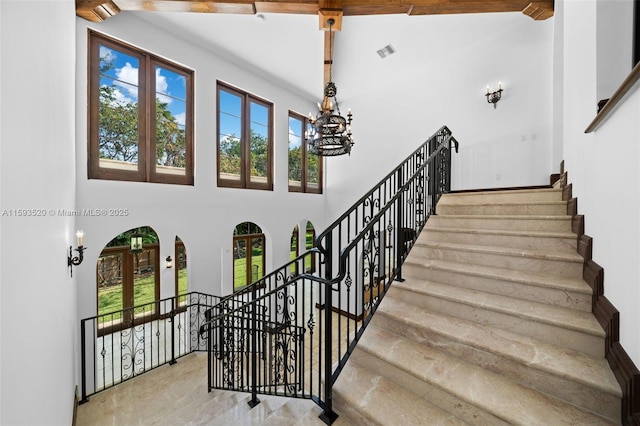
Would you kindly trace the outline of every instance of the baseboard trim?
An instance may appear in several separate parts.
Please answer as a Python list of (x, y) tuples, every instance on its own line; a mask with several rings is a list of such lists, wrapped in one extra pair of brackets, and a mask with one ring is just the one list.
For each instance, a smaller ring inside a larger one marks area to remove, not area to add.
[(566, 174), (563, 161), (561, 167), (561, 175), (564, 180), (560, 185), (563, 189), (563, 200), (568, 201), (567, 214), (572, 216), (572, 231), (578, 235), (577, 251), (584, 259), (583, 278), (593, 290), (592, 303), (592, 312), (606, 333), (605, 340), (605, 356), (623, 392), (621, 408), (621, 420), (624, 425), (640, 425), (640, 372), (619, 341), (620, 316), (619, 312), (615, 307), (604, 295), (604, 269), (592, 260), (593, 238), (584, 234), (584, 215), (577, 215), (577, 199), (572, 197), (572, 185), (566, 182)]
[(637, 409), (640, 405), (640, 373), (620, 343), (616, 342), (610, 349), (607, 359), (623, 391), (622, 406), (622, 422), (626, 425), (636, 425), (640, 424), (640, 413)]

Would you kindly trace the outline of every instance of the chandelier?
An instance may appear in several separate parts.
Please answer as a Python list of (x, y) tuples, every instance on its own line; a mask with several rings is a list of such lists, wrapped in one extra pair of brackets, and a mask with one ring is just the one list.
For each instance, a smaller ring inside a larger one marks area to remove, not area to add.
[(332, 77), (333, 51), (333, 40), (332, 25), (336, 22), (332, 19), (328, 20), (330, 35), (330, 47), (329, 80), (325, 87), (322, 103), (318, 103), (318, 111), (315, 117), (309, 114), (310, 129), (305, 134), (305, 139), (310, 153), (320, 156), (337, 156), (345, 154), (350, 154), (351, 149), (354, 144), (351, 131), (352, 114), (349, 108), (346, 118), (342, 116), (336, 96), (337, 90), (335, 83), (331, 81)]

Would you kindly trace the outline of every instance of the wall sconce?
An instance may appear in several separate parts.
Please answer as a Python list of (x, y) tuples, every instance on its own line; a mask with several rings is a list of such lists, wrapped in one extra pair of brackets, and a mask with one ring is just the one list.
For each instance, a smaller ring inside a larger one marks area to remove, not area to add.
[(173, 264), (173, 260), (172, 260), (171, 256), (167, 256), (166, 261), (165, 259), (167, 269), (172, 268)]
[(502, 92), (503, 91), (501, 82), (499, 82), (499, 87), (497, 91), (495, 91), (491, 92), (489, 86), (487, 86), (486, 91), (487, 102), (493, 104), (495, 110), (497, 106), (497, 102), (500, 101)]
[(69, 247), (68, 262), (68, 266), (70, 269), (70, 276), (73, 277), (73, 266), (77, 266), (81, 264), (83, 260), (83, 253), (85, 249), (83, 245), (83, 240), (84, 234), (82, 230), (78, 230), (76, 233), (77, 245), (78, 246), (75, 250), (78, 252), (78, 256), (73, 257), (73, 247), (71, 246)]
[(136, 253), (141, 253), (143, 250), (143, 237), (140, 233), (136, 232), (131, 236), (130, 243), (130, 252), (135, 254)]

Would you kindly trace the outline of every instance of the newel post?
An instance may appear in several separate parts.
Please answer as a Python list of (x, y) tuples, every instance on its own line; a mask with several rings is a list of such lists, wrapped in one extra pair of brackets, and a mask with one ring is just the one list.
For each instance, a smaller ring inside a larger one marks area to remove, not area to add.
[[(338, 416), (332, 409), (332, 389), (333, 385), (332, 378), (332, 351), (333, 347), (332, 326), (332, 284), (324, 283), (324, 338), (325, 342), (324, 347), (324, 398), (323, 413), (318, 417), (329, 426), (336, 420)], [(326, 235), (326, 242), (325, 277), (329, 282), (332, 278), (333, 251), (332, 246), (332, 234), (331, 232)]]
[(258, 307), (257, 300), (257, 285), (252, 285), (252, 303), (249, 305), (252, 307), (251, 324), (251, 391), (252, 395), (251, 399), (248, 403), (251, 408), (252, 408), (261, 403), (257, 396), (257, 376), (258, 378), (257, 365), (258, 348), (257, 344), (258, 340), (257, 336), (258, 332), (257, 327), (257, 313)]

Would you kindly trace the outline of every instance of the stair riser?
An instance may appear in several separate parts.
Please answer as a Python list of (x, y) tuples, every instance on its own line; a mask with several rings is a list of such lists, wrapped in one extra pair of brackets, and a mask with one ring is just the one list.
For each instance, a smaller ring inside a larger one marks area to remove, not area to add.
[(402, 272), (405, 277), (413, 277), (442, 283), (464, 288), (472, 289), (536, 302), (588, 312), (592, 311), (592, 296), (588, 294), (575, 292), (568, 290), (537, 286), (498, 278), (472, 275), (461, 272), (437, 268), (428, 267), (408, 261), (403, 264)]
[[(391, 424), (412, 425), (459, 426), (467, 425), (461, 420), (440, 407), (436, 407), (433, 400), (414, 393), (401, 384), (396, 383), (386, 377), (381, 371), (369, 369), (359, 363), (359, 354), (364, 352), (358, 347), (342, 372), (333, 390), (334, 409), (341, 415), (336, 425), (356, 424), (365, 426), (374, 425), (386, 426)], [(346, 416), (350, 422), (343, 422)]]
[(420, 234), (419, 241), (425, 241), (444, 242), (465, 244), (494, 247), (499, 247), (520, 248), (526, 250), (539, 250), (559, 252), (575, 252), (577, 248), (577, 237), (571, 238), (548, 237), (504, 235), (467, 232), (455, 232), (428, 230)]
[(514, 256), (496, 253), (478, 252), (456, 250), (444, 247), (433, 247), (417, 244), (412, 248), (411, 255), (418, 259), (436, 259), (448, 261), (510, 269), (525, 272), (541, 273), (569, 278), (582, 278), (583, 266), (581, 263), (561, 260)]
[(459, 398), (443, 389), (436, 384), (430, 383), (428, 379), (424, 380), (420, 379), (405, 371), (383, 360), (363, 349), (359, 348), (352, 356), (349, 362), (354, 362), (369, 370), (381, 375), (400, 386), (427, 400), (431, 404), (436, 406), (445, 411), (470, 424), (499, 425), (507, 425), (509, 424), (491, 414), (472, 404)]
[(497, 204), (491, 205), (457, 205), (439, 204), (436, 209), (437, 214), (474, 215), (547, 215), (558, 216), (567, 214), (567, 208), (566, 203), (552, 203), (548, 204), (544, 203), (538, 204), (505, 204), (501, 205)]
[(379, 311), (388, 321), (377, 321), (378, 326), (391, 332), (396, 333), (465, 361), (502, 375), (526, 387), (548, 394), (576, 405), (587, 411), (595, 411), (613, 419), (619, 418), (619, 397), (574, 381), (569, 378), (559, 376), (547, 371), (536, 369), (533, 365), (516, 361), (461, 342), (458, 337), (442, 334), (437, 330), (426, 328), (407, 327), (407, 325), (398, 321), (393, 317)]
[(345, 399), (341, 393), (337, 391), (334, 391), (333, 396), (333, 404), (334, 410), (340, 412), (340, 417), (347, 417), (349, 421), (349, 424), (352, 424), (356, 426), (361, 426), (374, 425), (379, 424), (373, 422), (365, 417), (364, 413), (360, 411), (352, 404), (345, 400)]
[(604, 356), (604, 341), (602, 337), (563, 327), (561, 325), (549, 324), (531, 318), (523, 319), (511, 314), (486, 309), (480, 306), (472, 306), (467, 304), (430, 295), (397, 288), (394, 296), (399, 300), (443, 314), (469, 321), (482, 325), (498, 328), (534, 338), (551, 344), (560, 345), (594, 356)]
[(507, 192), (483, 192), (456, 194), (446, 194), (442, 196), (440, 202), (450, 204), (471, 204), (475, 203), (480, 204), (500, 203), (509, 202), (524, 202), (522, 203), (562, 201), (562, 190), (546, 190), (542, 191), (529, 191)]
[(448, 228), (467, 229), (503, 230), (518, 231), (551, 232), (571, 232), (571, 220), (568, 216), (549, 219), (529, 218), (522, 216), (522, 218), (506, 219), (479, 216), (475, 217), (460, 217), (444, 215), (439, 213), (430, 217), (426, 224), (425, 229), (440, 227)]

